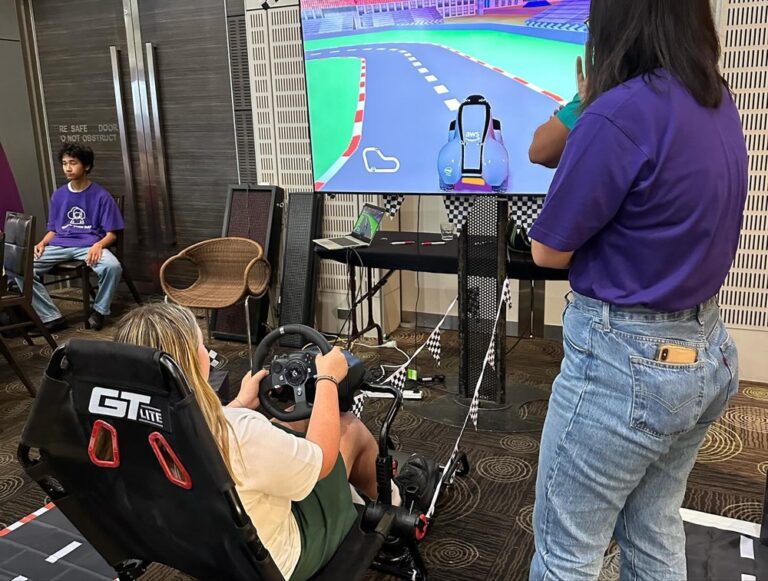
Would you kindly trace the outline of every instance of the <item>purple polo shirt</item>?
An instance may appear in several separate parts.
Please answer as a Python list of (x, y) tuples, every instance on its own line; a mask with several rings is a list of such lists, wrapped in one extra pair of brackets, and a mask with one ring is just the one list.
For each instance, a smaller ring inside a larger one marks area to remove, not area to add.
[(621, 306), (641, 306), (665, 312), (687, 309), (708, 300), (720, 290), (736, 254), (748, 186), (748, 157), (739, 114), (727, 90), (723, 89), (723, 102), (717, 110), (700, 106), (682, 84), (663, 69), (651, 78), (638, 77), (601, 95), (583, 114), (570, 136), (540, 216), (530, 231), (530, 237), (558, 251), (575, 251), (570, 270), (570, 285), (578, 293)]

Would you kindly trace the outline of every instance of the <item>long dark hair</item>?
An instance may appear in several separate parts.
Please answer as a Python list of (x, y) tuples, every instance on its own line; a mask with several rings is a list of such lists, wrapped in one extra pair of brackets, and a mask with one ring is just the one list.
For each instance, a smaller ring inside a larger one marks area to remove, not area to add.
[(653, 74), (658, 68), (664, 68), (680, 80), (698, 102), (705, 107), (717, 108), (721, 103), (723, 86), (727, 85), (719, 70), (720, 45), (709, 0), (592, 0), (591, 4), (586, 58), (587, 82), (586, 107), (603, 93), (636, 76)]

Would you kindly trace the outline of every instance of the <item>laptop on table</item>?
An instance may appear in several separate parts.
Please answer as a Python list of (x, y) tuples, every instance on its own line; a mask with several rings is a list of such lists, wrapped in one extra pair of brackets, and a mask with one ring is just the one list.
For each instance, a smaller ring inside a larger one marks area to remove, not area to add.
[(329, 250), (335, 250), (347, 248), (356, 248), (369, 246), (379, 229), (385, 210), (380, 207), (366, 203), (356, 221), (353, 230), (349, 235), (340, 237), (319, 239), (312, 240), (318, 245)]

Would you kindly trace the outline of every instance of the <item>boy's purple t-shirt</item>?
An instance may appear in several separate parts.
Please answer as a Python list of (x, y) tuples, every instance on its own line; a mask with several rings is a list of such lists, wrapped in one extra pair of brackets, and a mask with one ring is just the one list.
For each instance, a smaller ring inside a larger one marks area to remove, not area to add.
[(713, 297), (721, 287), (735, 258), (748, 186), (748, 156), (739, 114), (729, 92), (723, 88), (723, 102), (718, 109), (701, 107), (681, 83), (663, 69), (650, 78), (637, 77), (603, 94), (584, 112), (570, 136), (540, 216), (530, 231), (530, 237), (558, 251), (575, 251), (570, 271), (571, 288), (581, 294), (621, 306), (641, 306), (666, 312), (690, 308)]
[(67, 247), (89, 247), (103, 238), (106, 233), (124, 229), (123, 218), (115, 201), (109, 193), (99, 184), (92, 182), (84, 191), (75, 193), (69, 190), (67, 183), (54, 192), (51, 199), (47, 229), (57, 234), (51, 241), (49, 245)]

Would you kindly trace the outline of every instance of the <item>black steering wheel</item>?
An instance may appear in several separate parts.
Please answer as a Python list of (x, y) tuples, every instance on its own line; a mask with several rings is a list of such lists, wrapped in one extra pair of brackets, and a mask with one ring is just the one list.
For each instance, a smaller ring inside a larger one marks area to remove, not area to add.
[[(261, 404), (268, 413), (279, 420), (292, 421), (310, 418), (314, 397), (308, 398), (308, 383), (312, 388), (317, 374), (315, 364), (316, 350), (312, 349), (276, 356), (271, 363), (268, 376), (261, 381), (259, 391), (259, 399)], [(323, 355), (329, 353), (332, 347), (323, 335), (314, 329), (300, 324), (291, 324), (280, 327), (268, 334), (259, 345), (255, 353), (253, 374), (262, 369), (272, 345), (284, 335), (295, 334), (302, 336), (304, 340), (315, 345)], [(294, 409), (288, 412), (276, 405), (272, 395), (273, 390), (292, 390)]]

